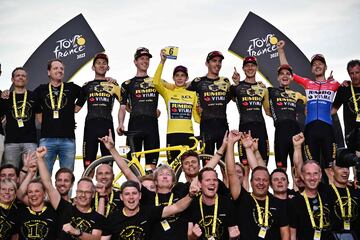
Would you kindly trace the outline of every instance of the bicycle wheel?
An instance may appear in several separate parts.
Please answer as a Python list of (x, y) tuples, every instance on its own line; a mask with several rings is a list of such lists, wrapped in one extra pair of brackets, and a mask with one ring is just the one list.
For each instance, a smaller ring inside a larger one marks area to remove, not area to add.
[[(98, 165), (105, 163), (110, 163), (114, 162), (114, 158), (110, 155), (108, 156), (104, 156), (99, 158), (94, 161), (87, 167), (83, 173), (82, 177), (86, 177), (94, 170), (95, 170)], [(135, 164), (131, 164), (131, 161), (127, 159), (125, 159), (126, 164), (127, 164), (132, 172), (138, 177), (142, 175), (141, 172), (141, 171)], [(119, 179), (121, 177), (122, 173), (120, 170), (120, 173), (116, 175), (115, 179)], [(130, 167), (129, 165), (130, 163)], [(118, 176), (119, 175), (121, 176)]]
[[(176, 178), (178, 181), (182, 172), (182, 170), (181, 163), (177, 164), (173, 167), (175, 174), (176, 176)], [(200, 164), (209, 160), (213, 157), (213, 155), (207, 154), (199, 154), (199, 158)], [(222, 170), (225, 170), (225, 162), (222, 160), (220, 160), (218, 164)], [(201, 168), (203, 167), (205, 166), (201, 166)]]

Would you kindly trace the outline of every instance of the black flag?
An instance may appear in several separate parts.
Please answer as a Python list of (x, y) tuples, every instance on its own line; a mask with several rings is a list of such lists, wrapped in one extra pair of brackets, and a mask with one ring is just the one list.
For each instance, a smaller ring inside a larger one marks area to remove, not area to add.
[(32, 90), (41, 84), (49, 81), (47, 73), (47, 63), (50, 59), (59, 58), (64, 62), (65, 66), (64, 81), (68, 81), (83, 65), (93, 58), (96, 53), (105, 51), (100, 42), (81, 13), (79, 15), (70, 20), (57, 30), (41, 44), (26, 62), (24, 65), (28, 72), (29, 81), (27, 87), (28, 89)]
[[(281, 40), (286, 41), (286, 56), (288, 61), (298, 75), (309, 78), (313, 78), (313, 74), (311, 72), (310, 62), (298, 47), (285, 35), (271, 24), (255, 14), (250, 11), (230, 46), (228, 50), (241, 58), (249, 56), (256, 56), (258, 63), (258, 71), (275, 87), (279, 86), (277, 79), (277, 69), (280, 64), (278, 57), (278, 55), (276, 43)], [(302, 87), (292, 82), (291, 88), (304, 94), (305, 92)]]

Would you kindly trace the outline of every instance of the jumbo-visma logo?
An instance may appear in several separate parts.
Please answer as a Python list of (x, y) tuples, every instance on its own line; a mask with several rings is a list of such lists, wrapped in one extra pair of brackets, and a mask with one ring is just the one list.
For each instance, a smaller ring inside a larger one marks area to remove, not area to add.
[(85, 52), (84, 52), (86, 44), (86, 40), (84, 36), (82, 35), (77, 34), (72, 37), (68, 38), (64, 38), (57, 41), (56, 42), (56, 46), (53, 52), (54, 52), (55, 58), (63, 58), (67, 57), (71, 55), (76, 55), (76, 59), (84, 58), (85, 56)]
[(249, 46), (247, 50), (248, 54), (248, 56), (260, 56), (266, 54), (270, 54), (270, 58), (273, 58), (278, 57), (277, 46), (278, 39), (277, 38), (274, 34), (270, 33), (263, 37), (257, 37), (249, 40)]

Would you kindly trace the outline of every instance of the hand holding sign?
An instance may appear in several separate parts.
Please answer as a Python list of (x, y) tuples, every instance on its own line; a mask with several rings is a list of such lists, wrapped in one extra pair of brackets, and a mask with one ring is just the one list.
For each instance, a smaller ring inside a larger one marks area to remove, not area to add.
[(171, 59), (177, 59), (178, 51), (179, 48), (174, 46), (169, 46), (165, 48), (165, 50), (166, 58)]

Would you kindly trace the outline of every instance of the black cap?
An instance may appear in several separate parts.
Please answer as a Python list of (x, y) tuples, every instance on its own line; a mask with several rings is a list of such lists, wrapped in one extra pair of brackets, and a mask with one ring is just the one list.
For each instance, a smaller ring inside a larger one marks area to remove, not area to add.
[(243, 62), (243, 66), (244, 66), (248, 63), (251, 63), (257, 65), (257, 61), (256, 57), (252, 56), (249, 56), (245, 58)]
[(185, 66), (180, 65), (176, 67), (175, 67), (173, 72), (173, 76), (178, 72), (180, 71), (183, 72), (188, 76), (188, 70)]
[(293, 70), (291, 66), (287, 64), (282, 64), (284, 65), (280, 65), (277, 70), (279, 76), (281, 70), (285, 69), (288, 70), (291, 74), (292, 76), (293, 74)]
[(109, 60), (107, 55), (103, 53), (99, 53), (97, 54), (96, 54), (93, 60), (93, 65), (94, 65), (97, 59), (104, 59), (108, 62), (106, 63), (109, 63)]
[(214, 51), (210, 52), (207, 56), (206, 61), (208, 62), (212, 59), (216, 57), (220, 57), (221, 59), (225, 59), (224, 58), (223, 54), (219, 51)]
[(321, 61), (322, 62), (326, 65), (326, 62), (324, 56), (321, 54), (316, 54), (312, 56), (311, 61), (311, 66), (312, 66), (314, 61), (317, 60)]
[(149, 56), (147, 57), (152, 58), (152, 55), (150, 54), (148, 49), (144, 47), (139, 47), (136, 51), (134, 55), (134, 59), (136, 60), (140, 57), (144, 55)]

